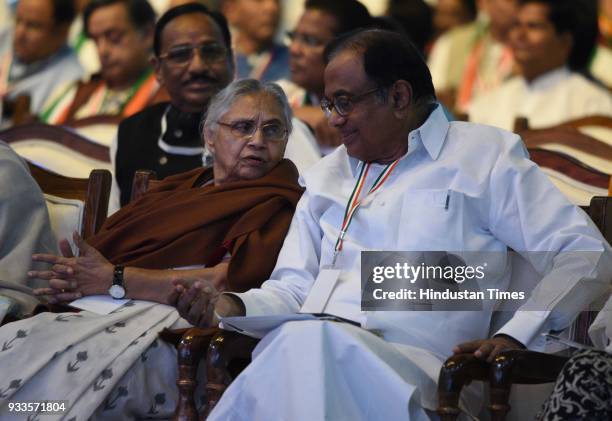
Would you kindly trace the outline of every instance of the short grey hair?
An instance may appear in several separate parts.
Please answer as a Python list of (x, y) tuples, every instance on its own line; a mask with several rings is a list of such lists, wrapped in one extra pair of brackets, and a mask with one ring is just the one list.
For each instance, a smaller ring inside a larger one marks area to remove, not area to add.
[(238, 98), (248, 95), (262, 93), (270, 95), (281, 107), (283, 111), (283, 122), (289, 136), (292, 130), (292, 111), (285, 94), (281, 87), (275, 83), (269, 82), (261, 82), (255, 79), (241, 79), (231, 83), (212, 98), (209, 104), (207, 112), (203, 115), (201, 125), (201, 132), (204, 137), (204, 130), (211, 130), (216, 128), (218, 122), (224, 114), (228, 112), (230, 108)]

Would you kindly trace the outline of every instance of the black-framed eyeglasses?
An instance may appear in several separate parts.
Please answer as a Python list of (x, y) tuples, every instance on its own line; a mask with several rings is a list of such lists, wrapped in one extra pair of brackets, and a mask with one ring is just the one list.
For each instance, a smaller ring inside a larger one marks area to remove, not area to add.
[(292, 42), (297, 42), (303, 45), (314, 48), (324, 46), (326, 42), (315, 36), (299, 33), (295, 31), (286, 31), (287, 44), (290, 44)]
[(353, 111), (355, 104), (363, 100), (368, 96), (379, 91), (381, 88), (375, 88), (361, 94), (355, 95), (342, 94), (334, 97), (331, 100), (327, 98), (323, 98), (320, 103), (321, 108), (324, 112), (327, 118), (331, 117), (334, 108), (341, 117), (346, 117), (349, 113)]
[(288, 131), (281, 123), (268, 123), (259, 127), (255, 121), (251, 120), (239, 120), (234, 122), (223, 122), (219, 121), (218, 124), (229, 128), (233, 136), (241, 140), (250, 140), (255, 134), (258, 129), (261, 131), (262, 138), (266, 141), (270, 141), (275, 142), (284, 140), (287, 136)]
[(186, 65), (192, 60), (196, 51), (198, 51), (202, 60), (211, 63), (221, 61), (227, 57), (227, 49), (221, 45), (208, 43), (209, 44), (193, 45), (182, 45), (171, 48), (166, 53), (159, 55), (159, 59), (166, 60), (169, 64), (176, 65)]

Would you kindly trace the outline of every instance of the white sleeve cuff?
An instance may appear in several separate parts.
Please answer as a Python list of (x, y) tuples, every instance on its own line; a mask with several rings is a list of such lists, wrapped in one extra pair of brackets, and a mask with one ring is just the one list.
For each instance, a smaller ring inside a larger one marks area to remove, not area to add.
[(546, 321), (550, 311), (517, 311), (513, 317), (500, 329), (494, 334), (504, 334), (512, 337), (519, 341), (529, 348), (529, 344), (535, 339), (537, 334), (545, 327)]

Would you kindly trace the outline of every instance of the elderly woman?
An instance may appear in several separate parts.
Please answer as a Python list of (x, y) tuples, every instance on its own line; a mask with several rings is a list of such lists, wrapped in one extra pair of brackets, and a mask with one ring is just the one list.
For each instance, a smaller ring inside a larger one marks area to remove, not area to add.
[(5, 403), (43, 399), (64, 401), (63, 417), (123, 419), (127, 417), (171, 415), (175, 405), (176, 355), (172, 347), (156, 340), (157, 333), (165, 327), (178, 327), (180, 320), (177, 311), (166, 304), (177, 280), (185, 286), (198, 280), (211, 293), (225, 289), (244, 291), (261, 283), (271, 272), (302, 190), (297, 183), (297, 171), (292, 163), (282, 158), (291, 125), (291, 113), (284, 94), (277, 85), (242, 79), (231, 84), (212, 100), (203, 127), (203, 137), (214, 158), (213, 167), (200, 169), (168, 178), (137, 201), (125, 207), (106, 222), (101, 231), (86, 243), (76, 236), (80, 256), (72, 256), (67, 242), (60, 245), (64, 256), (37, 254), (33, 260), (52, 263), (51, 271), (29, 273), (50, 280), (50, 286), (36, 291), (56, 302), (64, 302), (83, 296), (108, 294), (113, 284), (121, 286), (124, 294), (113, 291), (112, 296), (148, 301), (133, 301), (105, 316), (89, 312), (56, 314), (44, 313), (32, 318), (7, 325), (0, 330), (0, 365), (4, 368), (0, 384), (0, 420), (11, 411)]
[[(165, 303), (172, 288), (171, 279), (177, 277), (210, 281), (219, 289), (246, 290), (261, 282), (271, 272), (301, 191), (297, 183), (297, 173), (291, 161), (281, 160), (291, 126), (291, 115), (284, 95), (276, 85), (263, 85), (254, 80), (241, 80), (233, 83), (217, 95), (211, 103), (203, 127), (205, 142), (214, 159), (213, 167), (200, 169), (167, 178), (160, 186), (150, 191), (140, 200), (125, 207), (110, 218), (99, 233), (89, 241), (90, 246), (79, 239), (81, 256), (77, 258), (35, 254), (34, 259), (54, 264), (53, 271), (31, 274), (50, 278), (50, 287), (36, 292), (52, 296), (52, 301), (67, 301), (86, 295), (107, 294), (118, 271), (123, 271), (123, 284), (127, 298), (147, 300)], [(201, 268), (180, 271), (165, 269), (193, 266)]]

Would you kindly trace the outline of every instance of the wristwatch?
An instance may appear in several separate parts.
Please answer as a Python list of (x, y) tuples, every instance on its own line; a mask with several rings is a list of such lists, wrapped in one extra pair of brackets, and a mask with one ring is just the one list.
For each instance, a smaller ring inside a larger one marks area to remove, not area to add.
[(108, 291), (109, 295), (114, 299), (122, 299), (126, 297), (126, 290), (124, 284), (124, 266), (120, 265), (117, 265), (114, 267), (113, 282), (111, 286)]

